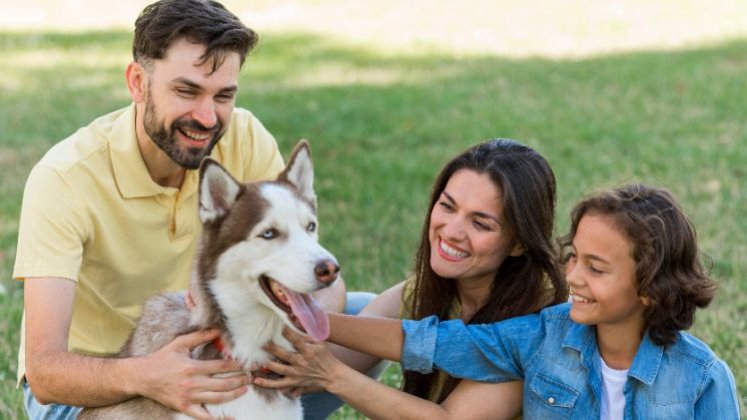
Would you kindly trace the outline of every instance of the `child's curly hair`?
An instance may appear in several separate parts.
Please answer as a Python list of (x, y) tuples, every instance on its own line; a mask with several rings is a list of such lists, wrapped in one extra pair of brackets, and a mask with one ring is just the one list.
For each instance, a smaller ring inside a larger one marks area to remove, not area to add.
[(645, 326), (653, 342), (663, 346), (674, 343), (678, 331), (688, 329), (693, 323), (695, 309), (707, 306), (713, 298), (716, 286), (702, 265), (694, 227), (670, 192), (662, 188), (638, 184), (630, 184), (592, 195), (579, 202), (572, 212), (570, 233), (559, 241), (563, 249), (567, 249), (576, 233), (581, 218), (588, 214), (611, 216), (620, 232), (630, 241), (633, 258), (636, 264), (636, 284), (638, 295), (647, 298), (649, 302), (644, 312)]

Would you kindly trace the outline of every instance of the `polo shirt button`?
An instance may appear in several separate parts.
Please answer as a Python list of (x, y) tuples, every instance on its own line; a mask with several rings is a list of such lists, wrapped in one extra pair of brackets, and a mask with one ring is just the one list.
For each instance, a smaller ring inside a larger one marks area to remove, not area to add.
[(556, 401), (554, 397), (549, 397), (547, 400), (548, 403), (550, 404), (554, 404)]

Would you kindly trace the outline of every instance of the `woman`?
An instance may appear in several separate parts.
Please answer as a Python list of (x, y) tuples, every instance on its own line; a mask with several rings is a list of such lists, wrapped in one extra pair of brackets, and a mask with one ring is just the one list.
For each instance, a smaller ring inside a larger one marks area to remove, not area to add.
[[(460, 319), (467, 323), (482, 324), (536, 312), (544, 307), (567, 300), (567, 290), (555, 261), (552, 239), (555, 207), (555, 177), (547, 161), (534, 150), (513, 140), (495, 139), (473, 146), (447, 163), (435, 181), (416, 259), (414, 276), (382, 293), (361, 312), (361, 316), (413, 319), (421, 319), (433, 315), (442, 320)], [(468, 411), (472, 417), (507, 418), (517, 415), (521, 408), (521, 383), (482, 384), (460, 380), (437, 371), (426, 375), (404, 372), (403, 393), (358, 374), (377, 363), (378, 359), (340, 348), (333, 349), (337, 359), (321, 346), (288, 332), (300, 353), (291, 354), (276, 346), (267, 349), (289, 365), (274, 363), (267, 367), (285, 377), (278, 380), (255, 378), (255, 385), (277, 388), (290, 387), (321, 387), (337, 395), (366, 416), (378, 418), (405, 418), (418, 397), (441, 405), (435, 407), (445, 418), (452, 411), (465, 418)], [(404, 401), (395, 405), (380, 404), (378, 393), (395, 393)], [(476, 405), (471, 398), (489, 396)], [(415, 417), (422, 418), (424, 413), (415, 409)]]

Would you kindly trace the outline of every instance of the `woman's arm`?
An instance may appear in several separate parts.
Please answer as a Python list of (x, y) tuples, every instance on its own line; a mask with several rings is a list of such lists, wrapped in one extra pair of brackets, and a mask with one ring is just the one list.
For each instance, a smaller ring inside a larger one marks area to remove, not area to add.
[[(402, 295), (404, 288), (405, 282), (402, 282), (384, 291), (371, 301), (358, 315), (365, 317), (392, 318), (398, 318), (399, 316), (402, 304)], [(347, 365), (360, 372), (367, 372), (382, 360), (382, 359), (327, 342), (327, 346), (335, 357)]]
[(328, 341), (361, 352), (383, 359), (399, 362), (401, 358), (404, 339), (402, 328), (402, 321), (393, 319), (375, 318), (334, 314), (328, 314), (331, 332)]
[[(404, 281), (388, 289), (380, 294), (369, 303), (358, 315), (362, 316), (392, 318), (398, 318), (402, 303), (402, 293), (404, 289)], [(381, 362), (380, 358), (352, 350), (327, 341), (326, 347), (336, 359), (359, 372), (368, 372)], [(319, 392), (325, 390), (320, 386), (315, 386), (309, 385), (301, 387), (297, 385), (292, 388), (284, 390), (284, 392), (295, 392), (297, 391), (305, 393), (314, 392)]]
[[(331, 330), (330, 341), (348, 348), (384, 359), (400, 362), (404, 369), (427, 374), (437, 368), (454, 377), (494, 383), (522, 379), (524, 365), (529, 362), (547, 336), (545, 316), (541, 314), (534, 314), (513, 318), (492, 324), (466, 325), (460, 320), (439, 321), (434, 315), (418, 321), (410, 320), (397, 320), (328, 314)], [(553, 317), (558, 328), (567, 328), (571, 320), (559, 321)], [(548, 314), (567, 312), (567, 306)], [(555, 334), (565, 334), (559, 331)]]
[(522, 413), (523, 382), (517, 381), (494, 383), (475, 382), (468, 380), (462, 380), (441, 405), (449, 414), (459, 418), (470, 419), (512, 419)]
[(283, 334), (294, 346), (298, 352), (289, 352), (274, 344), (268, 346), (268, 350), (284, 363), (271, 362), (267, 367), (285, 377), (280, 379), (254, 378), (255, 385), (273, 388), (285, 388), (291, 386), (320, 386), (335, 394), (367, 417), (375, 419), (491, 419), (510, 418), (518, 414), (521, 407), (521, 391), (519, 383), (515, 382), (501, 384), (485, 384), (463, 381), (442, 405), (437, 404), (405, 393), (374, 380), (352, 369), (332, 356), (325, 346), (314, 342), (308, 337), (286, 329)]

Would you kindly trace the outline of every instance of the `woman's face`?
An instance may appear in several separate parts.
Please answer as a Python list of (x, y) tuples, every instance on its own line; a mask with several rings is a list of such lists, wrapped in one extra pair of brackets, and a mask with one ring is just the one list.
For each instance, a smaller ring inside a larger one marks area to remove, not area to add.
[(521, 250), (507, 231), (503, 212), (504, 204), (502, 192), (493, 182), (487, 174), (481, 174), (469, 169), (461, 169), (453, 174), (431, 211), (429, 238), (431, 248), (430, 263), (433, 270), (441, 277), (467, 281), (493, 281), (497, 269), (509, 255), (516, 256), (521, 254)]

